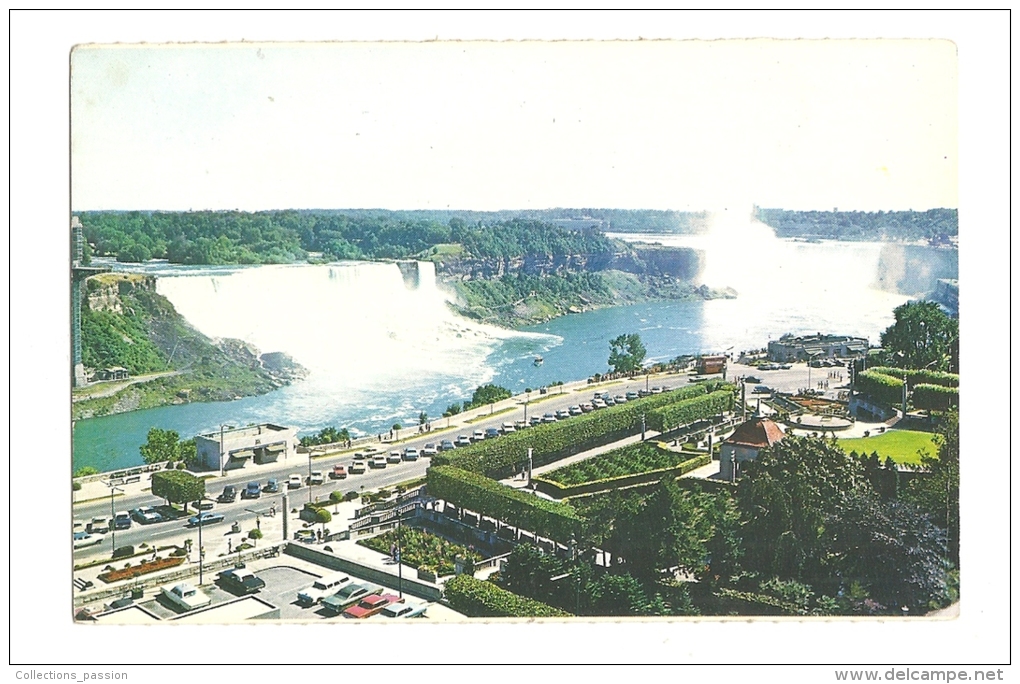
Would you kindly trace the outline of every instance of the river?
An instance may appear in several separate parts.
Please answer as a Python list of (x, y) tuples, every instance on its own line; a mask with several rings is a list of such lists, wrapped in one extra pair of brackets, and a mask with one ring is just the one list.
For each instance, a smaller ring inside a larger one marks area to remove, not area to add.
[[(298, 427), (304, 435), (330, 425), (349, 428), (357, 435), (387, 431), (392, 424), (416, 425), (419, 411), (437, 419), (450, 404), (469, 398), (474, 387), (491, 381), (517, 392), (562, 380), (580, 379), (606, 370), (610, 339), (624, 333), (639, 333), (651, 360), (666, 360), (679, 355), (760, 348), (784, 333), (822, 332), (865, 336), (874, 343), (893, 319), (892, 310), (909, 296), (877, 288), (883, 243), (800, 242), (776, 239), (769, 231), (743, 226), (708, 236), (625, 235), (621, 238), (695, 247), (706, 251), (705, 283), (736, 288), (738, 298), (703, 301), (655, 302), (569, 315), (519, 331), (507, 331), (456, 317), (444, 303), (449, 295), (437, 284), (432, 264), (419, 263), (418, 277), (409, 279), (395, 264), (352, 262), (316, 266), (188, 267), (156, 262), (143, 265), (117, 265), (117, 269), (147, 272), (157, 276), (157, 288), (193, 326), (208, 335), (246, 339), (264, 351), (286, 351), (312, 371), (308, 379), (268, 394), (228, 402), (184, 404), (78, 421), (74, 430), (74, 468), (90, 465), (105, 471), (140, 463), (139, 449), (150, 426), (176, 430), (184, 438), (232, 425), (268, 422)], [(533, 364), (536, 354), (545, 358), (541, 366)]]

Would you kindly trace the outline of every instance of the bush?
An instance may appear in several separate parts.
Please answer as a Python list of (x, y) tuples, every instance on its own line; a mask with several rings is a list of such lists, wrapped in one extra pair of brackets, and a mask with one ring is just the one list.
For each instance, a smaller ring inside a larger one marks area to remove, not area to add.
[(909, 389), (914, 389), (917, 385), (924, 384), (938, 385), (944, 387), (959, 387), (959, 375), (951, 373), (921, 369), (923, 370), (901, 369), (881, 366), (877, 366), (868, 370), (878, 373), (901, 379), (906, 376)]
[(353, 501), (359, 497), (359, 493), (354, 490), (349, 490), (344, 496), (344, 501)]
[(470, 617), (570, 617), (571, 614), (548, 605), (513, 593), (500, 588), (490, 582), (479, 580), (468, 575), (460, 575), (447, 582), (445, 586), (445, 595), (453, 609)]
[(734, 401), (734, 393), (726, 389), (714, 391), (710, 394), (667, 405), (650, 412), (647, 417), (648, 427), (659, 432), (667, 432), (682, 425), (686, 425), (732, 410)]
[(176, 468), (178, 470), (185, 470), (187, 467), (186, 463), (182, 461), (182, 462), (177, 463)]
[(185, 548), (178, 547), (172, 551), (170, 555), (176, 557), (185, 556), (187, 552)]
[(911, 402), (916, 408), (931, 411), (939, 411), (943, 412), (958, 407), (959, 403), (958, 389), (954, 387), (948, 387), (931, 384), (918, 384), (914, 388), (911, 398)]
[(135, 548), (131, 545), (124, 545), (126, 546), (119, 547), (114, 550), (112, 555), (112, 559), (118, 559), (133, 556), (135, 552)]
[(571, 505), (565, 503), (549, 501), (498, 483), (482, 475), (457, 469), (451, 466), (431, 466), (427, 472), (427, 487), (430, 495), (487, 516), (500, 520), (509, 525), (529, 530), (548, 538), (565, 541), (579, 534), (581, 519)]
[(854, 383), (857, 390), (871, 397), (877, 401), (892, 406), (901, 404), (903, 395), (903, 381), (898, 378), (878, 372), (872, 369), (857, 374)]
[(89, 466), (83, 466), (74, 471), (73, 477), (77, 478), (92, 475), (98, 474), (100, 472), (95, 467)]
[(81, 482), (73, 481), (72, 483), (72, 487), (73, 491), (80, 491), (82, 488)]

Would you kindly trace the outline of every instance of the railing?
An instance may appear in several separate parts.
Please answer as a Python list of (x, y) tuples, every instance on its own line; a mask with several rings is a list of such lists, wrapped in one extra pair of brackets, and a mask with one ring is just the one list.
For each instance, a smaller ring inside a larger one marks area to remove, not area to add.
[(164, 469), (166, 462), (160, 462), (152, 464), (94, 474), (73, 478), (73, 481), (84, 484), (101, 480), (107, 480), (116, 485), (124, 484), (130, 482), (138, 482), (144, 474), (150, 473)]

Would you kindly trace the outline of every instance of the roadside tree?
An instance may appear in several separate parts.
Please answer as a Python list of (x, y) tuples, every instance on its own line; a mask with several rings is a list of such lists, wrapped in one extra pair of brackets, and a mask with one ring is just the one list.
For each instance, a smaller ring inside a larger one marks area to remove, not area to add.
[(172, 470), (153, 472), (151, 480), (152, 484), (151, 491), (153, 495), (164, 499), (171, 504), (183, 504), (185, 512), (187, 511), (188, 503), (202, 498), (205, 494), (205, 480), (185, 471)]
[(608, 360), (609, 366), (617, 373), (631, 373), (641, 369), (647, 351), (637, 333), (621, 335), (610, 341), (610, 354)]
[(470, 404), (473, 407), (478, 407), (497, 402), (511, 397), (512, 393), (509, 389), (492, 384), (480, 386), (474, 391)]
[(181, 456), (181, 449), (178, 432), (171, 430), (165, 430), (154, 427), (148, 431), (146, 443), (139, 447), (143, 460), (147, 465), (166, 461), (177, 461)]
[(958, 372), (959, 343), (959, 320), (947, 316), (934, 301), (908, 302), (894, 309), (895, 322), (881, 334), (881, 345), (889, 354), (889, 362), (898, 367), (916, 369), (929, 368), (943, 371)]

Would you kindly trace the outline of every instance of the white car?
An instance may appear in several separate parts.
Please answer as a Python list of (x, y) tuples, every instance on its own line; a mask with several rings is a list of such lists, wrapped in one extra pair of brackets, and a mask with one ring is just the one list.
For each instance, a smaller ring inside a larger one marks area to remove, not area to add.
[(298, 474), (291, 474), (288, 479), (288, 489), (296, 489), (302, 487), (302, 477)]
[(419, 454), (417, 448), (405, 448), (403, 455), (403, 460), (408, 461), (415, 461), (419, 458)]
[(483, 441), (485, 438), (485, 434), (483, 430), (479, 429), (473, 432), (472, 439), (474, 441)]
[(105, 535), (100, 533), (91, 533), (84, 531), (78, 531), (73, 533), (73, 548), (77, 549), (84, 548), (102, 543), (105, 538)]
[(503, 434), (507, 434), (515, 432), (516, 430), (514, 423), (510, 422), (503, 422), (500, 429)]
[(394, 464), (398, 464), (402, 461), (401, 451), (390, 451), (386, 458), (387, 463)]
[(352, 474), (364, 474), (366, 471), (366, 465), (365, 461), (361, 460), (354, 460), (351, 465), (348, 472)]
[(303, 606), (311, 606), (317, 604), (324, 598), (336, 592), (351, 581), (349, 576), (341, 573), (336, 573), (324, 576), (314, 582), (312, 586), (305, 589), (299, 592), (297, 598), (298, 603)]
[(388, 618), (410, 618), (422, 616), (426, 611), (429, 605), (428, 603), (414, 603), (405, 601), (400, 603), (393, 603), (387, 606), (380, 611), (379, 615)]
[(211, 604), (211, 598), (192, 585), (186, 582), (169, 587), (163, 587), (161, 593), (165, 598), (176, 606), (186, 611), (195, 609), (207, 606)]
[(316, 470), (311, 473), (309, 481), (311, 485), (322, 485), (325, 481), (323, 472)]
[(438, 451), (436, 445), (432, 443), (427, 443), (420, 452), (422, 457), (429, 457), (437, 455)]

